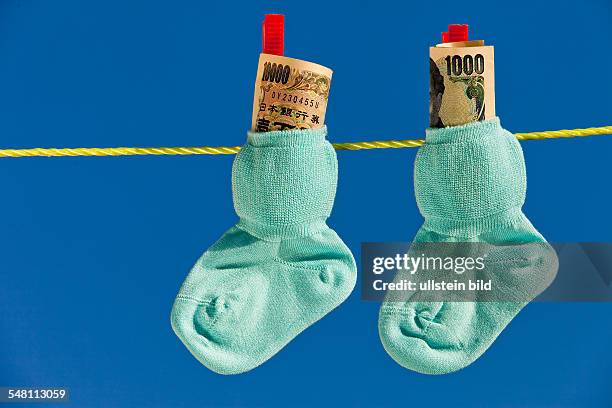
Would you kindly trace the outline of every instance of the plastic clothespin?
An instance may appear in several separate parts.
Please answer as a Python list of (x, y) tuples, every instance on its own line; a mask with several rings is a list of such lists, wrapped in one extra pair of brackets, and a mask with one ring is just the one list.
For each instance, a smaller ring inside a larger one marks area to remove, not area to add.
[(468, 41), (468, 32), (469, 26), (466, 24), (449, 24), (447, 32), (442, 32), (442, 43), (455, 42), (461, 42)]
[(266, 14), (264, 20), (262, 30), (263, 35), (262, 42), (262, 52), (266, 54), (270, 54), (282, 56), (284, 55), (284, 15), (280, 14)]

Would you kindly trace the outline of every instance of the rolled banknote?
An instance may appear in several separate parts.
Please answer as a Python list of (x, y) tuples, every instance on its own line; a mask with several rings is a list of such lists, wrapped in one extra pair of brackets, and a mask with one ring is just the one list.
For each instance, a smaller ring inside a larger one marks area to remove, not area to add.
[(264, 132), (276, 130), (318, 128), (323, 126), (328, 99), (332, 72), (329, 68), (313, 63), (281, 56), (261, 53), (259, 60), (254, 95), (252, 122), (252, 131)]
[(485, 46), (482, 40), (473, 41), (449, 42), (430, 47), (430, 127), (437, 128), (460, 125), (495, 117), (494, 68), (494, 51), (492, 46)]

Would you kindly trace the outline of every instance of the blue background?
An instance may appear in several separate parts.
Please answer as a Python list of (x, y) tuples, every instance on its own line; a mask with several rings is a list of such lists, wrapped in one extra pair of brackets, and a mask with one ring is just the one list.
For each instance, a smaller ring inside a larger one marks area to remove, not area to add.
[[(245, 375), (226, 377), (212, 373), (195, 361), (171, 330), (168, 314), (179, 286), (199, 254), (236, 221), (231, 199), (230, 172), (232, 156), (65, 158), (0, 159), (0, 386), (59, 385), (71, 387), (73, 407), (343, 406), (610, 407), (612, 368), (612, 304), (533, 304), (524, 309), (481, 359), (460, 372), (434, 378), (402, 369), (384, 351), (377, 334), (378, 303), (361, 301), (358, 288), (346, 303), (299, 336), (269, 362)], [(325, 64), (335, 70), (327, 118), (332, 142), (422, 137), (428, 122), (428, 46), (437, 42), (448, 23), (469, 22), (472, 36), (496, 45), (496, 109), (505, 127), (515, 132), (610, 125), (612, 6), (608, 1), (518, 1), (459, 4), (452, 2), (318, 1), (283, 3), (125, 0), (79, 1), (2, 0), (0, 7), (0, 147), (242, 145), (250, 121), (253, 87), (264, 12), (286, 12), (286, 55)], [(592, 138), (523, 142), (530, 177), (525, 213), (550, 241), (612, 241), (610, 190), (612, 135)], [(334, 211), (329, 222), (358, 257), (361, 241), (410, 241), (422, 221), (414, 202), (412, 172), (415, 149), (339, 152), (340, 180)]]

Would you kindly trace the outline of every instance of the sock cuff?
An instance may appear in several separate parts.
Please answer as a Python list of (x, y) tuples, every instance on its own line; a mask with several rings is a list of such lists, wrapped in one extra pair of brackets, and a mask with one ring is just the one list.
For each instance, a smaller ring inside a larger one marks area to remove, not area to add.
[(444, 233), (467, 227), (477, 230), (486, 229), (488, 224), (504, 221), (508, 218), (517, 217), (524, 202), (526, 190), (526, 174), (523, 154), (519, 143), (511, 133), (503, 129), (498, 118), (459, 126), (440, 129), (428, 129), (426, 135), (426, 143), (420, 148), (415, 161), (415, 193), (418, 206), (428, 225), (437, 232)]
[(235, 157), (232, 172), (234, 207), (241, 220), (238, 226), (263, 239), (288, 238), (292, 236), (308, 235), (320, 230), (331, 213), (335, 196), (337, 181), (337, 163), (336, 154), (330, 143), (325, 139), (327, 131), (326, 127), (317, 129), (280, 131), (261, 133), (248, 132), (247, 142)]
[(472, 142), (477, 142), (484, 138), (490, 138), (490, 135), (495, 135), (502, 129), (499, 117), (495, 117), (490, 119), (482, 121), (469, 123), (464, 125), (454, 126), (443, 128), (430, 128), (426, 129), (426, 144), (431, 145), (450, 143), (454, 144)]
[(286, 147), (294, 147), (305, 146), (324, 142), (327, 135), (327, 126), (322, 126), (324, 127), (314, 129), (294, 130), (296, 129), (266, 132), (259, 132), (249, 131), (247, 134), (247, 143), (252, 146), (257, 147), (277, 147), (281, 146)]

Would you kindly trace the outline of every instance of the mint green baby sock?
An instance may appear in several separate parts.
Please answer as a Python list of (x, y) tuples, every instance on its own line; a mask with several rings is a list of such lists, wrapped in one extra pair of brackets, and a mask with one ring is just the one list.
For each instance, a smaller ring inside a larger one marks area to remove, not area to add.
[(337, 180), (337, 163), (335, 151), (326, 138), (326, 128), (316, 129), (249, 133), (247, 142), (236, 156), (232, 174), (234, 205), (240, 220), (202, 255), (181, 287), (171, 312), (171, 321), (174, 331), (194, 356), (209, 369), (222, 374), (237, 374), (253, 369), (269, 359), (302, 331), (323, 317), (346, 299), (354, 288), (356, 280), (356, 267), (352, 254), (336, 233), (325, 224), (334, 203)]
[[(392, 358), (406, 368), (426, 374), (444, 374), (464, 368), (482, 355), (519, 311), (534, 297), (548, 287), (556, 275), (558, 263), (555, 251), (539, 233), (521, 211), (526, 191), (526, 177), (524, 160), (520, 144), (513, 135), (501, 127), (499, 118), (461, 126), (426, 130), (426, 144), (418, 151), (415, 163), (415, 192), (419, 208), (425, 222), (416, 235), (415, 242), (482, 242), (493, 248), (489, 254), (489, 272), (505, 285), (503, 302), (423, 302), (419, 292), (401, 302), (386, 300), (382, 305), (379, 316), (379, 334), (385, 349)], [(394, 280), (403, 278), (399, 273)]]

